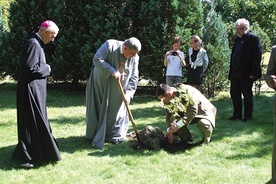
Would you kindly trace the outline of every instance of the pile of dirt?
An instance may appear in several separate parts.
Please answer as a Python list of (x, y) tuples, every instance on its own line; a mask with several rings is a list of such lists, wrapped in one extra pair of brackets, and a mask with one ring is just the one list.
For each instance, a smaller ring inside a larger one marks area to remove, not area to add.
[(149, 126), (145, 126), (142, 130), (138, 130), (138, 134), (140, 142), (140, 145), (137, 139), (137, 137), (134, 131), (131, 132), (127, 134), (127, 137), (131, 140), (131, 144), (134, 149), (146, 149), (152, 151), (157, 151), (161, 149), (171, 153), (174, 153), (178, 151), (184, 151), (191, 148), (199, 145), (201, 143), (196, 143), (190, 144), (182, 142), (175, 142), (171, 144), (170, 145), (167, 139), (168, 138), (165, 138), (164, 134), (160, 128), (158, 127)]
[(133, 148), (141, 148), (150, 150), (155, 151), (160, 149), (160, 140), (161, 142), (164, 138), (164, 135), (162, 131), (159, 127), (147, 126), (145, 126), (142, 130), (138, 130), (138, 135), (140, 142), (140, 146), (137, 138), (137, 137), (134, 131), (129, 133), (128, 133), (127, 137), (132, 141), (132, 144)]

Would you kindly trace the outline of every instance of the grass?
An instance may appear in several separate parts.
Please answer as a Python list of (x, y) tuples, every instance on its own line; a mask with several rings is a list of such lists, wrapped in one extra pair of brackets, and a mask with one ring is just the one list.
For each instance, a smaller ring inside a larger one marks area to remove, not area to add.
[[(142, 149), (138, 150), (132, 149), (130, 141), (126, 141), (118, 145), (106, 144), (103, 149), (95, 149), (84, 136), (85, 130), (85, 96), (84, 92), (75, 93), (71, 92), (63, 92), (52, 89), (48, 91), (47, 107), (49, 119), (52, 127), (53, 133), (59, 144), (62, 161), (52, 164), (43, 165), (30, 170), (22, 169), (12, 162), (10, 158), (17, 142), (16, 111), (15, 95), (16, 91), (16, 84), (11, 81), (0, 82), (0, 183), (57, 183), (61, 184), (74, 183), (104, 183), (108, 184), (135, 183), (148, 183), (203, 184), (207, 183), (218, 184), (261, 184), (267, 182), (271, 175), (271, 162), (273, 131), (273, 116), (272, 111), (273, 93), (266, 93), (254, 98), (254, 117), (250, 123), (244, 124), (238, 121), (232, 122), (227, 119), (232, 114), (232, 104), (227, 91), (211, 100), (218, 109), (216, 125), (211, 144), (207, 146), (203, 145), (195, 147), (172, 154), (162, 150), (154, 152)], [(136, 96), (130, 106), (137, 128), (141, 129), (146, 125), (159, 126), (165, 133), (165, 115), (157, 100), (150, 96)], [(189, 126), (197, 140), (202, 139), (196, 125)], [(130, 123), (130, 132), (133, 129)]]

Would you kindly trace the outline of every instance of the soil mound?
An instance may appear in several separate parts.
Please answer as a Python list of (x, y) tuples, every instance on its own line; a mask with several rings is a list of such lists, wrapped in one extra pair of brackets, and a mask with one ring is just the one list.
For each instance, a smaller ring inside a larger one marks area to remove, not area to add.
[(177, 141), (171, 144), (169, 144), (168, 140), (163, 136), (165, 135), (159, 127), (147, 126), (145, 126), (142, 130), (138, 130), (138, 134), (140, 141), (140, 145), (139, 143), (136, 136), (135, 132), (133, 131), (127, 134), (127, 137), (131, 140), (131, 144), (134, 149), (146, 149), (152, 151), (157, 151), (161, 149), (162, 149), (171, 153), (174, 153), (178, 151), (184, 151), (193, 147), (200, 145), (202, 143), (193, 143), (191, 144), (183, 142), (177, 142)]
[(155, 151), (160, 149), (160, 140), (161, 142), (164, 138), (164, 135), (162, 131), (159, 127), (147, 126), (145, 126), (142, 130), (138, 130), (138, 134), (140, 142), (140, 146), (134, 131), (129, 133), (128, 134), (127, 136), (132, 142), (133, 149), (134, 148), (142, 147), (144, 149), (152, 150)]

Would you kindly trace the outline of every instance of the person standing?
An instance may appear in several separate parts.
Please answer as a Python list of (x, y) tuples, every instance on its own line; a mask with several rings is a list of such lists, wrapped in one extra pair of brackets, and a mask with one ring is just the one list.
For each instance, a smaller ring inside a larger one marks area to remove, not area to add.
[[(245, 123), (252, 119), (253, 105), (253, 94), (252, 90), (253, 82), (261, 77), (261, 69), (260, 65), (262, 53), (261, 45), (260, 40), (258, 36), (249, 32), (249, 28), (250, 24), (248, 20), (242, 18), (237, 20), (235, 24), (236, 26), (235, 28), (237, 36), (234, 42), (234, 46), (232, 50), (231, 57), (229, 75), (228, 77), (231, 83), (230, 86), (230, 93), (233, 104), (233, 115), (228, 119), (233, 121), (238, 119)], [(244, 98), (244, 116), (242, 119), (242, 98), (242, 94)]]
[(200, 85), (204, 82), (203, 81), (204, 72), (207, 70), (209, 62), (208, 56), (206, 50), (202, 48), (202, 42), (201, 38), (197, 35), (192, 35), (190, 38), (190, 47), (188, 51), (189, 55), (189, 64), (187, 68), (188, 70), (187, 76), (187, 80), (186, 84), (188, 84), (194, 87), (199, 90), (200, 89)]
[[(266, 74), (265, 79), (266, 82), (268, 86), (276, 91), (276, 46), (273, 46), (272, 48), (270, 57)], [(274, 96), (274, 109), (273, 107), (274, 113), (274, 135), (273, 142), (272, 159), (272, 177), (270, 181), (271, 184), (276, 184), (276, 96)]]
[(167, 67), (166, 72), (166, 84), (170, 86), (172, 86), (177, 83), (182, 83), (182, 68), (187, 65), (186, 64), (185, 60), (185, 56), (183, 52), (179, 50), (181, 46), (182, 42), (181, 38), (179, 36), (175, 36), (172, 41), (172, 50), (166, 52), (164, 60), (164, 66)]
[(45, 54), (43, 49), (44, 45), (54, 40), (58, 33), (59, 29), (55, 23), (51, 20), (42, 21), (38, 32), (31, 37), (23, 47), (23, 56), (21, 62), (21, 70), (17, 86), (17, 114), (18, 136), (18, 142), (12, 155), (12, 160), (18, 161), (22, 163), (21, 167), (30, 168), (34, 167), (34, 162), (47, 161), (57, 161), (61, 160), (57, 143), (52, 134), (51, 128), (48, 120), (46, 107), (47, 83), (47, 78), (50, 74), (52, 68), (46, 62)]
[(137, 88), (139, 76), (138, 66), (139, 62), (139, 57), (138, 53), (141, 49), (141, 43), (137, 38), (133, 37), (125, 40), (124, 42), (112, 39), (107, 40), (97, 51), (93, 59), (93, 65), (90, 77), (86, 89), (86, 136), (88, 139), (92, 139), (92, 144), (99, 148), (103, 148), (105, 142), (117, 144), (124, 140), (127, 132), (129, 119), (126, 107), (122, 100), (122, 95), (116, 80), (119, 80), (125, 92), (125, 98), (128, 104), (129, 103)]

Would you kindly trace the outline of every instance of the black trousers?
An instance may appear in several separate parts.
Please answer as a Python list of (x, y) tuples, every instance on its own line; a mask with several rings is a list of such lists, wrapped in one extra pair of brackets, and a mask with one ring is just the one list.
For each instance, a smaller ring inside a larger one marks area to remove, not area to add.
[(253, 82), (255, 82), (251, 79), (237, 78), (239, 79), (231, 79), (230, 93), (233, 104), (234, 112), (233, 111), (233, 116), (241, 118), (242, 116), (242, 96), (243, 94), (244, 102), (244, 118), (250, 118), (252, 117), (253, 107), (253, 94), (252, 90)]

